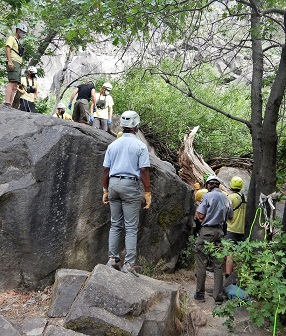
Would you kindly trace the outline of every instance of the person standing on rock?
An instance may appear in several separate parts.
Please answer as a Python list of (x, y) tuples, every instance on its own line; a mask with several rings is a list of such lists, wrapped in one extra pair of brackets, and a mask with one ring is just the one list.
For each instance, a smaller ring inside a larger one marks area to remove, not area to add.
[(139, 216), (143, 195), (139, 180), (141, 180), (144, 188), (144, 196), (145, 204), (144, 209), (149, 209), (151, 202), (150, 179), (150, 163), (148, 150), (146, 145), (140, 140), (135, 137), (138, 130), (140, 119), (139, 115), (134, 111), (124, 111), (120, 119), (120, 124), (123, 128), (123, 135), (109, 145), (106, 152), (103, 164), (103, 204), (110, 204), (111, 220), (111, 227), (109, 233), (109, 249), (107, 266), (113, 267), (119, 270), (120, 266), (119, 244), (122, 231), (125, 227), (125, 253), (124, 263), (121, 271), (125, 273), (130, 272), (138, 276), (135, 270), (135, 266), (137, 245), (137, 234), (139, 222)]
[(94, 109), (94, 105), (92, 103), (91, 108), (91, 116), (92, 114), (94, 118), (93, 125), (94, 127), (107, 131), (108, 129), (108, 125), (111, 125), (112, 123), (113, 108), (114, 102), (112, 97), (110, 94), (113, 85), (107, 82), (102, 85), (102, 86), (100, 90), (100, 93), (96, 93), (96, 109)]
[(72, 102), (77, 94), (76, 103), (75, 101), (72, 117), (73, 121), (90, 125), (90, 121), (89, 104), (90, 100), (92, 100), (93, 105), (96, 105), (96, 94), (94, 84), (91, 80), (87, 82), (78, 86), (73, 92), (70, 99), (70, 104), (69, 102), (68, 107), (71, 111), (72, 106)]
[[(196, 211), (196, 215), (202, 222), (202, 227), (198, 238), (197, 239), (195, 247), (196, 280), (196, 292), (193, 299), (204, 302), (205, 300), (205, 291), (206, 269), (208, 261), (208, 254), (205, 250), (205, 242), (210, 242), (219, 245), (224, 234), (223, 227), (227, 219), (233, 218), (233, 211), (231, 203), (226, 195), (219, 189), (220, 183), (218, 177), (214, 176), (209, 176), (206, 181), (206, 187), (208, 191), (204, 196)], [(213, 297), (216, 304), (221, 304), (223, 301), (223, 261), (213, 256), (212, 259), (214, 270), (214, 280)]]
[(24, 38), (28, 30), (25, 24), (19, 22), (16, 26), (16, 31), (14, 36), (9, 36), (6, 41), (6, 45), (5, 52), (7, 60), (6, 66), (7, 70), (8, 82), (5, 93), (5, 100), (4, 105), (8, 106), (12, 106), (13, 100), (18, 86), (21, 82), (21, 73), (22, 57), (24, 53), (24, 49), (20, 43), (20, 39)]

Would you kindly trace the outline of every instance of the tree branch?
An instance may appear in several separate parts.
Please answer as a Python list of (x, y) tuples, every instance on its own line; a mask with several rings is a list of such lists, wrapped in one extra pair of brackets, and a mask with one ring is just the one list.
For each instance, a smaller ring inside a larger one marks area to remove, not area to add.
[(188, 92), (184, 90), (176, 84), (172, 82), (171, 81), (166, 73), (161, 73), (160, 75), (161, 77), (166, 83), (175, 88), (184, 94), (188, 97), (192, 98), (200, 104), (221, 114), (231, 119), (242, 123), (246, 125), (250, 130), (251, 132), (252, 127), (251, 123), (245, 119), (238, 117), (232, 115), (224, 111), (205, 102), (201, 100), (193, 94), (191, 90), (185, 80), (179, 77), (185, 84), (188, 88)]

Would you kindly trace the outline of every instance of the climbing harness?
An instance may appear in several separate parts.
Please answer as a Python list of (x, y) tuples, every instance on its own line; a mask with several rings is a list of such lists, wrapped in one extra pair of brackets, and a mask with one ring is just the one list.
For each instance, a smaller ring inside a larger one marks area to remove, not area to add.
[[(251, 236), (254, 224), (256, 221), (258, 215), (258, 222), (260, 227), (264, 228), (265, 232), (265, 234), (264, 239), (265, 239), (267, 235), (267, 231), (269, 231), (272, 235), (273, 233), (273, 227), (274, 213), (275, 207), (273, 203), (273, 194), (267, 195), (267, 196), (262, 193), (261, 193), (259, 198), (259, 202), (258, 207), (255, 214), (254, 220), (253, 220), (248, 238), (252, 237)], [(270, 211), (270, 215), (268, 215), (267, 202), (269, 205)], [(264, 220), (262, 223), (262, 213), (264, 216)]]

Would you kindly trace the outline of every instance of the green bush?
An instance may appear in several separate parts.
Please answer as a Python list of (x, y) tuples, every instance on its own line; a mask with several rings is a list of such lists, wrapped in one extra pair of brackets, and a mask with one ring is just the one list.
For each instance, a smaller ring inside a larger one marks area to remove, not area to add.
[(235, 264), (235, 269), (238, 274), (240, 281), (239, 286), (245, 290), (249, 295), (251, 299), (245, 302), (238, 299), (232, 302), (229, 302), (223, 307), (214, 311), (215, 315), (228, 317), (226, 324), (230, 329), (234, 319), (233, 314), (237, 304), (245, 304), (251, 319), (256, 325), (260, 327), (270, 323), (274, 335), (276, 335), (276, 331), (281, 328), (283, 317), (285, 320), (286, 305), (285, 307), (286, 297), (286, 273), (285, 269), (286, 263), (286, 233), (280, 233), (275, 235), (272, 241), (265, 240), (261, 241), (256, 240), (252, 241), (248, 239), (235, 245), (227, 241), (223, 241), (219, 249), (212, 244), (208, 244), (209, 251), (218, 257), (223, 258), (232, 253)]
[(196, 240), (193, 235), (188, 236), (188, 240), (186, 246), (181, 252), (179, 258), (179, 266), (182, 268), (192, 269), (194, 268), (195, 260), (194, 255), (195, 257), (195, 250), (194, 252), (195, 246), (195, 242)]

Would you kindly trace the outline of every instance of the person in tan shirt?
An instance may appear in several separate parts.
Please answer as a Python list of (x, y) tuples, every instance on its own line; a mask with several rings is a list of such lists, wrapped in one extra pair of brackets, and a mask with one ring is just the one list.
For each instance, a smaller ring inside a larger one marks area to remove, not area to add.
[(5, 100), (4, 105), (8, 106), (12, 106), (13, 100), (18, 86), (21, 82), (21, 73), (22, 57), (24, 52), (24, 48), (20, 45), (20, 39), (26, 35), (27, 31), (27, 27), (22, 23), (18, 23), (16, 27), (16, 31), (14, 36), (9, 36), (6, 41), (5, 53), (7, 60), (6, 68), (7, 70), (8, 82), (5, 93)]

